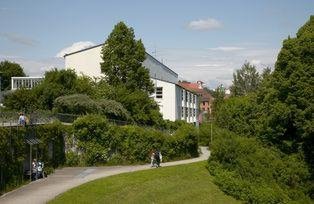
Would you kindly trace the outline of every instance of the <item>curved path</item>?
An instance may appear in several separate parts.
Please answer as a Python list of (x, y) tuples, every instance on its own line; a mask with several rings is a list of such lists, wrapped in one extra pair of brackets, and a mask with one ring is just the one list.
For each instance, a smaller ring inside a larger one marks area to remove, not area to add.
[[(151, 169), (150, 164), (145, 165), (123, 166), (92, 167), (68, 167), (56, 170), (53, 174), (46, 178), (37, 180), (8, 193), (0, 197), (0, 204), (24, 204), (26, 203), (39, 204), (45, 203), (52, 199), (58, 195), (72, 188), (95, 179), (128, 172)], [(210, 155), (210, 153), (207, 147), (201, 147), (202, 154), (197, 158), (164, 163), (162, 163), (162, 166), (173, 166), (182, 164), (186, 164), (195, 162), (207, 160)]]

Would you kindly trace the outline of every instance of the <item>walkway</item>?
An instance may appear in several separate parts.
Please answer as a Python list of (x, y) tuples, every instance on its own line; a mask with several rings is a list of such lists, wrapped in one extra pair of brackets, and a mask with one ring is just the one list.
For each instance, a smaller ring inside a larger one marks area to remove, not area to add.
[[(38, 180), (31, 183), (6, 194), (0, 197), (0, 203), (3, 204), (26, 204), (24, 203), (40, 204), (45, 203), (60, 194), (72, 188), (80, 185), (89, 181), (122, 173), (131, 172), (142, 170), (152, 169), (149, 164), (145, 165), (126, 166), (98, 167), (69, 167), (58, 169), (51, 175), (47, 178)], [(162, 164), (163, 167), (190, 163), (207, 160), (210, 154), (206, 147), (201, 147), (202, 154), (197, 158), (185, 160), (163, 163)]]

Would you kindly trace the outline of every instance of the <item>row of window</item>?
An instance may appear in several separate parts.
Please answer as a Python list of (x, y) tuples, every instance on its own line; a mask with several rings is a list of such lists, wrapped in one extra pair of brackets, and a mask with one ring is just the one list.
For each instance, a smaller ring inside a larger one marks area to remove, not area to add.
[(182, 97), (182, 101), (193, 103), (197, 102), (196, 101), (196, 98), (197, 96), (187, 91), (183, 90), (181, 92)]
[(196, 109), (193, 108), (183, 107), (182, 106), (181, 113), (182, 118), (193, 117), (197, 116), (196, 115)]
[[(185, 102), (196, 103), (196, 98), (197, 96), (191, 93), (184, 90), (182, 90), (182, 100), (183, 102), (185, 97)], [(156, 92), (156, 98), (162, 99), (163, 97), (163, 87), (156, 87), (155, 94)]]

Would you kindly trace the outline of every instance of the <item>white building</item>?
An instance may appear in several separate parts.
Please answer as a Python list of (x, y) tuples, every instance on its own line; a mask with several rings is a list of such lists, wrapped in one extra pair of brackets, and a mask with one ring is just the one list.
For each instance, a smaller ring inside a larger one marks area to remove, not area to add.
[(11, 77), (11, 90), (14, 90), (22, 88), (30, 89), (34, 87), (40, 83), (43, 79), (43, 77)]
[[(167, 119), (172, 121), (179, 120), (185, 120), (190, 123), (198, 124), (197, 118), (198, 112), (198, 98), (196, 94), (178, 85), (178, 74), (163, 64), (147, 53), (146, 54), (146, 58), (143, 64), (149, 71), (151, 79), (155, 87), (155, 92), (152, 96), (159, 106), (164, 119)], [(92, 77), (100, 77), (102, 76), (100, 64), (102, 62), (101, 53), (102, 44), (64, 55), (65, 61), (65, 67), (68, 68), (73, 69), (79, 74), (83, 74)]]

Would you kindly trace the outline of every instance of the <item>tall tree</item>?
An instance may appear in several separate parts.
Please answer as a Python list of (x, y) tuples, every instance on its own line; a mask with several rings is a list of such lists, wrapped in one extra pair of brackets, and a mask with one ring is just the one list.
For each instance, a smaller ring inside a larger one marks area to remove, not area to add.
[(246, 95), (251, 92), (255, 91), (257, 89), (261, 79), (257, 71), (255, 66), (250, 64), (251, 63), (247, 62), (240, 68), (242, 69), (235, 71), (237, 72), (233, 74), (233, 84), (231, 87), (231, 92), (233, 96), (242, 96)]
[(274, 71), (267, 83), (267, 87), (259, 95), (259, 101), (262, 105), (262, 115), (260, 119), (262, 123), (260, 130), (260, 136), (269, 140), (281, 146), (285, 151), (299, 151), (303, 146), (306, 158), (311, 165), (314, 173), (314, 114), (314, 50), (314, 16), (311, 16), (309, 21), (305, 25), (299, 29), (295, 38), (289, 38), (284, 40), (282, 48), (278, 56)]
[(15, 77), (21, 77), (25, 76), (25, 74), (22, 67), (18, 64), (13, 62), (6, 61), (2, 61), (1, 63), (0, 61), (0, 68), (1, 86), (1, 90), (7, 90), (11, 88), (11, 77), (17, 76)]
[(101, 50), (103, 62), (101, 64), (101, 71), (105, 74), (105, 78), (107, 82), (111, 85), (116, 86), (123, 85), (132, 90), (142, 90), (149, 93), (153, 92), (153, 85), (150, 79), (149, 74), (149, 70), (144, 67), (142, 63), (145, 59), (145, 49), (141, 40), (135, 40), (133, 28), (128, 28), (123, 22), (119, 22), (114, 28), (105, 43)]

